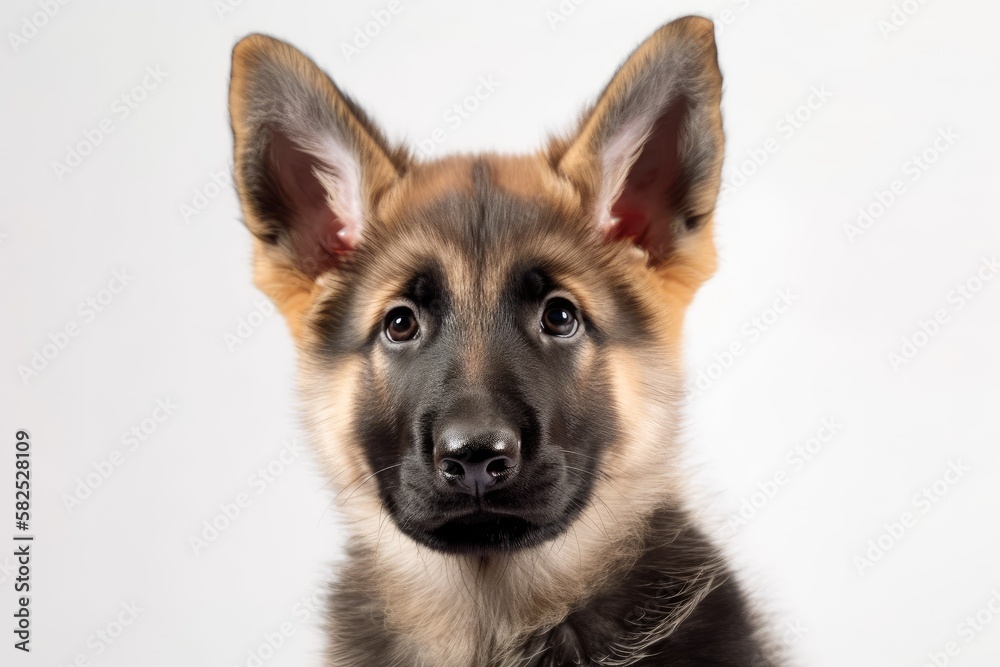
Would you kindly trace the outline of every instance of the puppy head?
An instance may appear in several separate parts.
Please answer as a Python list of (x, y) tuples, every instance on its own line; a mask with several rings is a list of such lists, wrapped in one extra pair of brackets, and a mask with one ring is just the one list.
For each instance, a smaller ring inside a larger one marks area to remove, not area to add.
[(569, 137), (552, 141), (547, 150), (528, 157), (475, 156), (420, 162), (388, 144), (374, 124), (309, 59), (287, 44), (257, 34), (240, 41), (234, 52), (230, 100), (235, 143), (235, 173), (247, 226), (255, 237), (256, 282), (281, 309), (300, 348), (302, 388), (310, 430), (350, 516), (361, 519), (386, 510), (400, 530), (420, 543), (445, 551), (491, 551), (530, 547), (560, 534), (596, 504), (639, 515), (669, 494), (674, 399), (682, 386), (673, 361), (684, 310), (699, 285), (715, 269), (710, 223), (719, 186), (723, 142), (719, 107), (721, 88), (711, 21), (690, 17), (663, 26), (631, 55)]

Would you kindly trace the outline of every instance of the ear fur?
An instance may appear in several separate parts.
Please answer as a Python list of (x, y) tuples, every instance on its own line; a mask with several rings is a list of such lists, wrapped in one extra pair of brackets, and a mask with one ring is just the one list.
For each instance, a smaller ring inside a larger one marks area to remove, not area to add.
[[(410, 168), (410, 159), (402, 149), (390, 147), (374, 124), (310, 59), (286, 43), (261, 35), (251, 35), (235, 45), (229, 105), (234, 136), (235, 177), (247, 226), (255, 237), (255, 277), (257, 285), (275, 301), (297, 338), (303, 312), (309, 308), (318, 277), (335, 269), (362, 239), (368, 217), (380, 199)], [(590, 110), (585, 113), (573, 138), (551, 142), (547, 158), (554, 170), (578, 189), (600, 232), (612, 240), (627, 239), (643, 250), (662, 279), (665, 295), (683, 309), (698, 286), (715, 270), (715, 255), (710, 222), (720, 186), (723, 141), (720, 106), (721, 85), (711, 20), (690, 16), (662, 26), (627, 59)]]
[(714, 271), (714, 248), (711, 241), (711, 221), (720, 185), (723, 154), (723, 137), (720, 106), (722, 79), (718, 66), (712, 21), (698, 17), (684, 17), (659, 28), (625, 61), (593, 106), (584, 114), (576, 134), (568, 140), (556, 140), (549, 146), (549, 164), (578, 188), (601, 233), (613, 240), (627, 239), (646, 252), (650, 264), (664, 277), (681, 283), (685, 306), (694, 289)]
[(389, 147), (382, 134), (351, 99), (347, 98), (311, 60), (290, 45), (263, 35), (250, 35), (239, 42), (233, 50), (230, 109), (234, 138), (235, 176), (246, 224), (255, 237), (256, 282), (273, 298), (296, 333), (298, 316), (308, 306), (316, 277), (336, 268), (361, 240), (366, 221), (377, 200), (405, 171), (409, 161), (404, 152)]

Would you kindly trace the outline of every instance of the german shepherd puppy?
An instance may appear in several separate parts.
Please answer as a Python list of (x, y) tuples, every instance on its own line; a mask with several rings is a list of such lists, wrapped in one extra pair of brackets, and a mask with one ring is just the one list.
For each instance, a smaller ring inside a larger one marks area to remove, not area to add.
[(721, 81), (711, 20), (689, 16), (661, 27), (628, 58), (570, 136), (556, 139), (534, 156), (469, 155), (422, 162), (388, 142), (369, 117), (302, 53), (279, 40), (252, 34), (234, 47), (230, 96), (237, 187), (255, 246), (255, 282), (281, 310), (298, 345), (306, 426), (349, 525), (348, 558), (330, 595), (329, 666), (774, 665), (744, 594), (724, 561), (686, 511), (676, 445), (682, 381), (679, 345), (684, 310), (716, 264), (711, 225), (722, 165)]

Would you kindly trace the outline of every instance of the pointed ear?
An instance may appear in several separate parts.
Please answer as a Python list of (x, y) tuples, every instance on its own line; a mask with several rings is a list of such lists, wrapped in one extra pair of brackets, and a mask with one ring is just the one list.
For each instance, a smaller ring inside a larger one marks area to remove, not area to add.
[(685, 17), (661, 27), (638, 48), (619, 69), (592, 109), (585, 114), (576, 135), (567, 141), (555, 142), (550, 149), (550, 163), (579, 189), (601, 232), (611, 239), (628, 239), (647, 252), (650, 263), (657, 267), (686, 259), (677, 255), (691, 249), (687, 239), (704, 231), (709, 237), (708, 248), (701, 242), (699, 252), (712, 254), (706, 259), (708, 275), (714, 267), (714, 251), (711, 247), (709, 227), (719, 190), (723, 150), (723, 139), (720, 106), (722, 78), (718, 66), (712, 21), (698, 17)]
[(235, 177), (247, 226), (256, 238), (257, 282), (278, 304), (287, 315), (303, 306), (300, 292), (309, 292), (317, 276), (336, 268), (361, 240), (368, 217), (376, 201), (400, 176), (407, 166), (404, 153), (390, 148), (381, 133), (311, 60), (290, 45), (263, 35), (250, 35), (239, 42), (233, 51), (230, 109), (234, 137)]

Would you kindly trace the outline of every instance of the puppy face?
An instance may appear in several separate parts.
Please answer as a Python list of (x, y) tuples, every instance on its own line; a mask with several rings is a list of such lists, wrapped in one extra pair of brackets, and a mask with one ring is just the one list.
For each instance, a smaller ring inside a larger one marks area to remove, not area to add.
[(388, 145), (371, 121), (303, 55), (277, 40), (253, 35), (236, 46), (231, 93), (237, 180), (247, 225), (256, 237), (257, 284), (277, 302), (298, 342), (308, 426), (347, 509), (359, 521), (385, 511), (403, 534), (438, 551), (482, 553), (530, 548), (566, 531), (595, 503), (637, 513), (668, 494), (674, 400), (681, 386), (673, 363), (683, 312), (694, 291), (714, 268), (711, 222), (721, 163), (720, 87), (711, 22), (689, 17), (664, 26), (632, 55), (581, 122), (578, 132), (534, 156), (451, 158), (422, 164)]
[(315, 333), (314, 372), (335, 374), (341, 364), (358, 358), (352, 430), (383, 503), (403, 531), (420, 542), (443, 550), (506, 549), (534, 544), (563, 531), (586, 503), (601, 460), (620, 436), (607, 349), (655, 344), (659, 326), (653, 304), (644, 301), (629, 267), (645, 270), (625, 245), (608, 246), (593, 233), (592, 222), (555, 199), (519, 196), (499, 186), (504, 169), (529, 170), (531, 165), (471, 160), (448, 166), (464, 176), (423, 206), (400, 205), (371, 223), (372, 236), (360, 247), (339, 280), (320, 296), (308, 324)]

